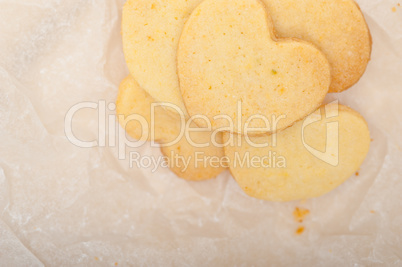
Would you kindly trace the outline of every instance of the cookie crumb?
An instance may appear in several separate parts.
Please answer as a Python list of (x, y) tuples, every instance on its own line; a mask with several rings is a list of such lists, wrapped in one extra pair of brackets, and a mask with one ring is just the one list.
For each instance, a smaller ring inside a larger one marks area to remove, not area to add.
[(397, 11), (396, 7), (393, 7), (392, 10), (392, 12), (396, 12)]
[(310, 214), (310, 211), (307, 209), (300, 208), (296, 207), (293, 213), (294, 218), (296, 222), (302, 223), (304, 220), (306, 216)]
[(374, 214), (377, 213), (373, 210), (371, 210), (370, 213)]
[(296, 230), (296, 234), (299, 235), (304, 234), (302, 233), (306, 230), (305, 229), (304, 227), (300, 227)]
[(359, 172), (358, 171), (354, 174), (357, 176), (359, 176)]
[(116, 263), (113, 265), (118, 266), (118, 262), (114, 262)]
[(94, 257), (95, 262), (96, 261), (99, 261), (99, 258), (98, 257)]

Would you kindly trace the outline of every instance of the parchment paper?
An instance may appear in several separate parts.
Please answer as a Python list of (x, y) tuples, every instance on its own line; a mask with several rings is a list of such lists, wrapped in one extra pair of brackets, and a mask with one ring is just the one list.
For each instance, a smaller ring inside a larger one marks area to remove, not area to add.
[[(322, 265), (327, 266), (402, 265), (402, 104), (402, 9), (396, 0), (358, 0), (372, 32), (374, 42), (372, 60), (364, 77), (356, 86), (342, 94), (329, 96), (360, 111), (370, 124), (373, 141), (369, 155), (359, 173), (333, 192), (320, 198), (303, 202), (275, 203), (260, 201), (246, 196), (227, 172), (214, 180), (200, 183), (187, 182), (179, 179), (166, 168), (153, 173), (150, 169), (130, 168), (128, 160), (118, 160), (116, 147), (79, 148), (70, 143), (65, 136), (64, 118), (71, 107), (82, 101), (114, 103), (118, 84), (128, 74), (123, 57), (120, 30), (121, 10), (125, 0), (0, 0), (0, 266), (7, 266), (113, 266), (117, 265), (212, 266)], [(74, 134), (84, 140), (95, 140), (98, 135), (98, 110), (87, 109), (74, 115)], [(296, 222), (291, 213), (298, 207), (311, 210), (303, 223)], [(146, 155), (160, 156), (159, 149), (147, 145), (139, 149), (131, 149)], [(296, 229), (305, 227), (304, 234), (296, 235)], [(113, 133), (106, 132), (106, 136), (114, 138)], [(106, 115), (114, 115), (109, 109)]]

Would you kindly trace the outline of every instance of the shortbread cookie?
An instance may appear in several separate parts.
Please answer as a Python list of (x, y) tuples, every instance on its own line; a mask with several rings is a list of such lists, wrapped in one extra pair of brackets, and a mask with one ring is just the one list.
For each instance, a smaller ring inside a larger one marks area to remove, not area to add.
[[(370, 58), (371, 50), (371, 40), (369, 30), (362, 14), (353, 0), (335, 0), (331, 1), (315, 0), (296, 1), (292, 0), (263, 0), (268, 9), (279, 37), (298, 37), (311, 42), (321, 49), (329, 60), (332, 68), (330, 92), (339, 92), (348, 88), (356, 82), (363, 73)], [(131, 73), (143, 88), (157, 101), (168, 102), (175, 104), (184, 109), (178, 81), (176, 60), (178, 43), (184, 24), (195, 7), (200, 4), (203, 0), (166, 0), (162, 2), (149, 0), (127, 0), (123, 10), (122, 30), (124, 50), (127, 63)]]
[(263, 0), (273, 20), (275, 31), (279, 37), (296, 37), (311, 42), (321, 49), (328, 59), (331, 66), (331, 76), (332, 80), (329, 92), (340, 92), (346, 90), (357, 82), (364, 73), (371, 56), (371, 46), (372, 44), (370, 32), (364, 17), (357, 4), (352, 0), (309, 0), (305, 1), (295, 0)]
[[(250, 121), (254, 115), (261, 115), (273, 123), (272, 117), (283, 117), (272, 131), (283, 129), (308, 115), (319, 107), (328, 91), (330, 83), (330, 68), (327, 60), (320, 50), (309, 43), (293, 39), (283, 39), (277, 40), (273, 32), (272, 24), (264, 5), (258, 0), (206, 0), (196, 8), (185, 25), (179, 44), (178, 53), (178, 70), (181, 89), (184, 101), (190, 116), (199, 114), (207, 116), (213, 124), (213, 129), (219, 129), (230, 126), (227, 119), (215, 119), (215, 116), (229, 116), (230, 120), (234, 123), (232, 132), (243, 133), (245, 124), (253, 128), (267, 128), (266, 122), (259, 119)], [(242, 123), (236, 123), (240, 118)], [(241, 104), (241, 112), (238, 111)]]
[[(370, 134), (367, 124), (362, 116), (349, 108), (335, 104), (330, 104), (320, 109), (302, 121), (274, 135), (266, 135), (250, 138), (251, 143), (243, 136), (232, 135), (228, 133), (224, 134), (225, 138), (240, 137), (241, 139), (234, 138), (232, 145), (225, 146), (225, 153), (230, 159), (230, 168), (231, 172), (242, 189), (249, 195), (256, 198), (273, 201), (282, 201), (303, 200), (320, 196), (329, 192), (340, 185), (357, 171), (368, 153), (370, 144)], [(269, 143), (269, 146), (263, 148), (257, 147), (265, 143)]]
[[(140, 140), (163, 142), (170, 142), (176, 139), (180, 132), (181, 128), (181, 115), (173, 110), (168, 110), (161, 107), (155, 107), (154, 117), (154, 121), (151, 120), (152, 104), (155, 100), (147, 94), (130, 75), (124, 79), (120, 85), (119, 92), (116, 103), (116, 112), (120, 124), (133, 139)], [(154, 136), (151, 135), (152, 123), (155, 130), (154, 132)]]
[[(169, 160), (169, 167), (176, 175), (184, 179), (194, 181), (208, 180), (214, 178), (228, 168), (228, 164), (222, 161), (224, 155), (224, 151), (221, 145), (222, 144), (222, 135), (220, 132), (216, 137), (216, 145), (212, 141), (211, 140), (211, 135), (204, 132), (192, 132), (190, 135), (191, 141), (185, 137), (178, 142), (170, 146), (160, 148), (162, 152)], [(207, 146), (203, 147), (203, 144), (208, 144)], [(220, 149), (216, 146), (220, 145)]]
[[(118, 120), (121, 125), (131, 137), (138, 140), (152, 140), (161, 143), (161, 150), (170, 160), (170, 167), (178, 176), (187, 180), (199, 181), (214, 178), (227, 168), (227, 167), (211, 162), (211, 158), (220, 159), (224, 154), (222, 146), (220, 146), (222, 139), (222, 133), (217, 133), (215, 142), (212, 142), (212, 132), (203, 131), (199, 132), (188, 131), (191, 139), (187, 139), (186, 133), (182, 129), (186, 130), (186, 122), (181, 120), (185, 118), (169, 108), (156, 107), (154, 114), (154, 121), (152, 121), (151, 112), (151, 106), (154, 101), (138, 84), (130, 75), (122, 81), (119, 90), (119, 94), (116, 103), (116, 109)], [(154, 122), (155, 132), (154, 136), (151, 135), (151, 126)], [(176, 162), (175, 158), (184, 158), (186, 165), (180, 165), (183, 163), (180, 159)], [(142, 127), (144, 123), (147, 127)], [(204, 147), (205, 143), (209, 144)]]
[(192, 11), (203, 0), (166, 0), (162, 1), (146, 0), (128, 0), (123, 9), (122, 28), (123, 44), (126, 61), (130, 72), (138, 82), (142, 88), (152, 96), (156, 101), (173, 103), (185, 111), (179, 86), (177, 74), (176, 54), (177, 47), (181, 32), (185, 22)]

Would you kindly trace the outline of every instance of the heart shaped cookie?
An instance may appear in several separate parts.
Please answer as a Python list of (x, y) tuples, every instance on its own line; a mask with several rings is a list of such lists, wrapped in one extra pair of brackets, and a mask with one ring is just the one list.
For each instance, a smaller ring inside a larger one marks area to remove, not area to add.
[[(358, 81), (364, 72), (371, 55), (371, 41), (369, 29), (359, 8), (353, 0), (306, 0), (302, 1), (294, 0), (263, 0), (273, 20), (275, 31), (279, 37), (296, 37), (313, 43), (325, 54), (331, 65), (331, 80), (330, 92), (339, 92), (345, 90)], [(203, 0), (166, 0), (162, 1), (150, 0), (129, 0), (123, 5), (122, 32), (124, 52), (129, 70), (144, 90), (152, 96), (156, 101), (172, 103), (185, 110), (179, 86), (177, 71), (177, 46), (185, 23), (192, 12)]]
[[(244, 134), (246, 125), (252, 128), (268, 128), (266, 121), (270, 122), (270, 131), (282, 130), (308, 115), (319, 107), (328, 91), (330, 83), (330, 68), (327, 59), (317, 48), (306, 42), (293, 39), (283, 39), (277, 40), (273, 32), (272, 24), (264, 5), (258, 0), (206, 0), (196, 8), (185, 25), (179, 44), (178, 53), (178, 70), (180, 86), (185, 104), (190, 115), (205, 115), (212, 123), (213, 129), (223, 129), (227, 131)], [(263, 118), (254, 119), (255, 114)]]
[(330, 104), (318, 110), (304, 120), (274, 135), (265, 135), (250, 138), (224, 133), (224, 141), (233, 138), (233, 142), (225, 147), (225, 153), (230, 159), (230, 170), (240, 187), (249, 195), (256, 198), (273, 201), (282, 201), (303, 200), (320, 196), (333, 190), (355, 173), (363, 162), (369, 150), (371, 138), (367, 124), (361, 115), (347, 107), (336, 104)]
[(309, 0), (305, 1), (295, 0), (263, 0), (271, 15), (276, 33), (279, 37), (296, 37), (315, 44), (326, 56), (330, 63), (331, 67), (331, 78), (330, 93), (341, 92), (349, 88), (357, 82), (364, 73), (371, 56), (371, 52), (372, 42), (370, 32), (364, 17), (355, 1), (351, 0)]

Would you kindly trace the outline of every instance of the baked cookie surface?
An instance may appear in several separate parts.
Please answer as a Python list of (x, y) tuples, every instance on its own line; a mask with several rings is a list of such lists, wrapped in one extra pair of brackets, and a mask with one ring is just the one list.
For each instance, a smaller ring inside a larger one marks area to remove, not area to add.
[[(142, 140), (155, 141), (161, 144), (161, 151), (169, 161), (169, 168), (180, 177), (187, 180), (194, 181), (206, 180), (214, 178), (228, 168), (217, 163), (211, 162), (211, 158), (218, 160), (225, 154), (222, 145), (222, 134), (218, 133), (214, 139), (212, 132), (206, 131), (188, 131), (187, 136), (185, 132), (188, 128), (184, 119), (184, 115), (182, 116), (173, 110), (166, 109), (163, 107), (156, 107), (153, 113), (151, 105), (156, 101), (146, 93), (130, 75), (120, 83), (118, 98), (116, 102), (116, 110), (118, 119), (120, 124), (131, 137), (137, 140)], [(150, 134), (153, 128), (155, 134)], [(196, 127), (193, 123), (192, 127)]]
[[(240, 187), (249, 195), (256, 198), (273, 201), (284, 201), (303, 200), (321, 196), (336, 188), (354, 174), (361, 166), (369, 150), (371, 140), (367, 123), (361, 115), (347, 107), (335, 104), (331, 104), (321, 108), (304, 120), (274, 135), (265, 135), (250, 138), (251, 143), (243, 136), (239, 139), (234, 138), (234, 145), (225, 147), (225, 153), (230, 159), (230, 170)], [(240, 161), (247, 157), (254, 166), (242, 166)], [(225, 132), (225, 140), (234, 136)], [(269, 144), (265, 148), (258, 147), (254, 144), (260, 145)]]
[(324, 55), (314, 46), (304, 41), (292, 39), (284, 39), (276, 40), (271, 23), (264, 5), (258, 0), (206, 0), (195, 9), (186, 24), (179, 43), (178, 54), (178, 70), (181, 90), (189, 115), (205, 115), (212, 123), (213, 129), (221, 129), (229, 126), (228, 120), (215, 119), (215, 116), (226, 116), (234, 123), (232, 132), (243, 133), (245, 124), (253, 128), (263, 128), (267, 126), (266, 122), (252, 118), (256, 115), (262, 116), (273, 123), (272, 117), (281, 118), (271, 131), (283, 129), (308, 115), (319, 107), (328, 91), (330, 82), (330, 70), (328, 62)]
[(178, 176), (184, 179), (194, 181), (201, 181), (215, 178), (221, 173), (228, 168), (228, 164), (222, 164), (221, 160), (224, 155), (224, 150), (222, 146), (222, 135), (220, 132), (216, 137), (216, 144), (220, 146), (218, 147), (211, 140), (211, 134), (207, 132), (191, 132), (188, 138), (186, 137), (182, 138), (177, 142), (172, 145), (161, 147), (161, 151), (168, 159), (171, 170)]
[(371, 52), (372, 42), (370, 32), (364, 17), (358, 5), (352, 0), (310, 0), (306, 1), (292, 0), (263, 0), (271, 15), (276, 33), (280, 37), (296, 37), (312, 43), (318, 47), (325, 54), (329, 61), (331, 66), (331, 78), (330, 93), (341, 92), (349, 88), (357, 82), (364, 73), (371, 56)]
[[(311, 42), (324, 52), (331, 65), (331, 79), (330, 92), (342, 92), (357, 82), (364, 72), (370, 59), (371, 51), (371, 36), (363, 15), (354, 0), (308, 0), (304, 1), (288, 0), (263, 0), (266, 7), (272, 19), (278, 37), (296, 37)], [(123, 44), (126, 60), (131, 73), (139, 83), (155, 100), (172, 103), (185, 110), (179, 87), (176, 59), (178, 43), (185, 23), (192, 12), (204, 0), (167, 0), (163, 1), (137, 0), (129, 0), (124, 4), (122, 26)]]
[(164, 102), (168, 102), (176, 105), (185, 111), (179, 86), (176, 61), (177, 47), (183, 26), (191, 13), (194, 9), (203, 0), (167, 0), (161, 1), (139, 0), (128, 0), (123, 7), (122, 27), (123, 47), (126, 60), (130, 72), (144, 90), (152, 96), (157, 101)]
[[(151, 105), (155, 102), (154, 99), (141, 88), (134, 78), (129, 76), (120, 83), (119, 92), (116, 102), (116, 111), (118, 120), (123, 129), (133, 138), (137, 140), (142, 140), (162, 142), (163, 143), (172, 141), (179, 135), (180, 129), (181, 119), (180, 115), (172, 110), (167, 110), (162, 107), (156, 107), (154, 110), (154, 117), (152, 122), (152, 109)], [(155, 130), (153, 135), (150, 134), (153, 126)]]

